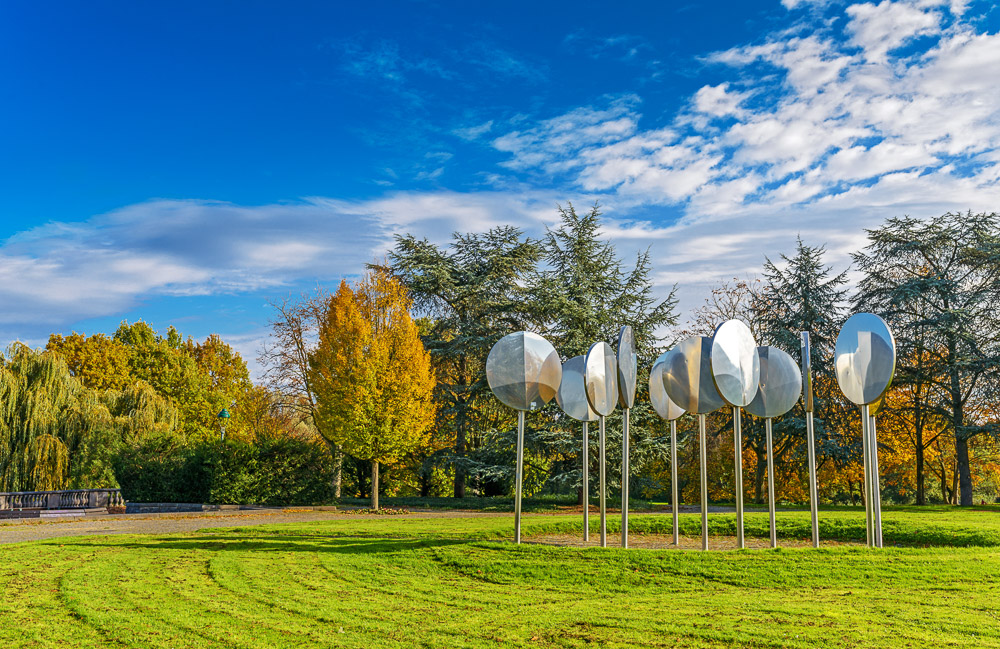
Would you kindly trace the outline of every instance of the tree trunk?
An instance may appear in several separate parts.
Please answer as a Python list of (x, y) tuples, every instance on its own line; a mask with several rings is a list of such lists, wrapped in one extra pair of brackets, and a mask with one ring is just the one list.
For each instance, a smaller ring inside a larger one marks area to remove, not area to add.
[(429, 497), (431, 486), (432, 469), (428, 466), (425, 465), (421, 470), (420, 475), (420, 492), (421, 498), (425, 498)]
[(963, 491), (959, 492), (960, 482), (960, 473), (958, 469), (959, 461), (956, 459), (952, 474), (951, 499), (951, 504), (956, 505), (960, 504), (960, 497), (961, 499), (961, 504), (965, 506), (966, 493), (969, 493), (969, 505), (971, 505), (971, 489), (967, 492)]
[(371, 508), (377, 511), (379, 508), (379, 462), (372, 460), (371, 483)]
[[(466, 440), (464, 400), (457, 416), (456, 438), (455, 449), (457, 458), (464, 458), (466, 451)], [(455, 464), (454, 491), (454, 498), (465, 498), (466, 477), (464, 469), (461, 464)]]
[(924, 492), (924, 427), (923, 414), (921, 411), (920, 404), (918, 401), (916, 409), (916, 417), (914, 417), (914, 423), (917, 440), (917, 445), (916, 449), (917, 455), (917, 505), (927, 505), (927, 498)]
[(757, 457), (757, 464), (755, 473), (754, 488), (754, 502), (757, 504), (763, 504), (763, 489), (766, 467), (766, 457), (755, 447), (754, 452)]
[(364, 462), (360, 460), (355, 460), (355, 467), (358, 486), (358, 498), (364, 498), (369, 495), (367, 489)]
[(341, 498), (342, 486), (343, 451), (339, 445), (335, 445), (332, 450), (333, 458), (333, 483), (334, 497), (338, 500)]
[(973, 505), (972, 483), (969, 459), (968, 440), (964, 438), (960, 439), (956, 436), (956, 453), (957, 469), (956, 474), (957, 482), (956, 486), (960, 494), (960, 504), (963, 506), (969, 506)]

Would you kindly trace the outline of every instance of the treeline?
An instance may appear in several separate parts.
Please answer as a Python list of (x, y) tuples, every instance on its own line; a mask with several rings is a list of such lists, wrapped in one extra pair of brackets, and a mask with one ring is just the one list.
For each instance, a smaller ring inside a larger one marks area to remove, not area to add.
[[(852, 312), (870, 311), (886, 317), (897, 338), (897, 375), (878, 418), (883, 495), (899, 502), (962, 502), (995, 498), (1000, 490), (1000, 312), (1000, 221), (996, 215), (948, 214), (927, 220), (891, 219), (868, 233), (868, 244), (854, 255), (852, 291), (845, 268), (833, 269), (824, 261), (825, 248), (800, 241), (789, 254), (765, 259), (759, 274), (720, 283), (700, 307), (680, 320), (673, 293), (654, 286), (649, 250), (626, 262), (602, 235), (599, 208), (580, 213), (569, 205), (540, 240), (505, 225), (482, 233), (458, 233), (444, 246), (406, 235), (357, 283), (275, 303), (270, 343), (261, 351), (262, 386), (251, 383), (244, 360), (215, 335), (198, 344), (172, 329), (160, 337), (146, 323), (125, 324), (112, 336), (53, 336), (44, 352), (14, 347), (4, 360), (0, 386), (5, 395), (0, 438), (0, 479), (5, 490), (121, 485), (130, 500), (314, 502), (374, 494), (465, 497), (507, 495), (513, 486), (515, 416), (492, 397), (483, 375), (487, 354), (498, 338), (520, 329), (538, 331), (566, 358), (582, 354), (596, 341), (612, 341), (622, 323), (633, 327), (639, 352), (640, 390), (631, 414), (631, 484), (635, 496), (652, 499), (669, 493), (669, 430), (648, 405), (647, 372), (658, 355), (687, 335), (708, 335), (724, 320), (738, 317), (750, 325), (759, 344), (775, 345), (799, 358), (799, 332), (810, 331), (813, 344), (821, 498), (831, 503), (863, 500), (859, 412), (842, 397), (833, 374), (833, 346), (841, 325)], [(552, 404), (527, 415), (525, 489), (529, 495), (581, 493), (581, 429)], [(777, 494), (780, 501), (805, 502), (805, 417), (799, 405), (774, 425)], [(722, 410), (709, 416), (709, 493), (715, 501), (733, 500), (734, 471), (730, 413)], [(746, 497), (763, 503), (766, 460), (763, 424), (747, 415), (743, 425)], [(679, 478), (682, 497), (692, 502), (699, 486), (695, 422), (682, 418)], [(609, 485), (620, 484), (620, 412), (608, 418)], [(232, 414), (223, 444), (217, 415), (224, 407)]]
[[(53, 335), (44, 350), (33, 350), (19, 343), (9, 348), (0, 365), (0, 491), (21, 491), (121, 487), (127, 499), (139, 501), (305, 503), (329, 498), (331, 457), (303, 422), (284, 413), (268, 390), (252, 385), (245, 361), (215, 334), (198, 344), (171, 328), (160, 336), (145, 322), (123, 323), (113, 336)], [(233, 414), (226, 422), (226, 444), (220, 442), (223, 408)]]

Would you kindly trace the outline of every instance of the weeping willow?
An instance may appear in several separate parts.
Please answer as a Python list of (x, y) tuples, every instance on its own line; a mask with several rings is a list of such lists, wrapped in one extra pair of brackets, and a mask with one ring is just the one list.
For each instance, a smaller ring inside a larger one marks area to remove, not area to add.
[(30, 491), (114, 487), (118, 486), (111, 467), (114, 455), (123, 443), (134, 441), (144, 434), (171, 431), (177, 424), (177, 412), (146, 384), (138, 383), (121, 391), (98, 391), (85, 387), (71, 374), (65, 361), (58, 354), (33, 350), (21, 344), (14, 344), (0, 360), (0, 491)]

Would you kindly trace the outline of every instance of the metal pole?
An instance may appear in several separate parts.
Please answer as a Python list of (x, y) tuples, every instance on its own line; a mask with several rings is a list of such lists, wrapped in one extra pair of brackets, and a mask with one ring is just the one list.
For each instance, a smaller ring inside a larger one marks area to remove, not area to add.
[(518, 410), (517, 448), (516, 453), (516, 483), (515, 506), (515, 531), (516, 543), (520, 545), (521, 537), (521, 511), (523, 468), (524, 425), (525, 417), (525, 411)]
[(583, 514), (584, 542), (589, 541), (589, 457), (589, 422), (583, 421)]
[(883, 548), (881, 509), (881, 498), (878, 455), (876, 429), (876, 419), (874, 415), (871, 415), (869, 421), (870, 454), (872, 461), (872, 490), (873, 518), (874, 522), (873, 529), (875, 546), (879, 548)]
[(864, 478), (865, 514), (867, 543), (868, 547), (874, 547), (873, 524), (872, 490), (870, 452), (868, 431), (870, 422), (869, 413), (869, 409), (867, 405), (861, 405)]
[(622, 497), (621, 516), (622, 520), (621, 529), (621, 548), (628, 548), (628, 516), (629, 494), (629, 432), (630, 408), (624, 408), (622, 452)]
[(599, 421), (599, 451), (600, 459), (599, 476), (600, 498), (600, 543), (601, 547), (607, 547), (606, 510), (606, 465), (605, 442), (605, 418), (602, 414)]
[(775, 512), (775, 497), (774, 476), (772, 422), (771, 418), (765, 419), (766, 434), (767, 469), (768, 487), (768, 499), (769, 513), (770, 535), (770, 542), (772, 549), (777, 547), (776, 525)]
[(679, 545), (679, 495), (678, 478), (677, 455), (677, 439), (676, 420), (671, 420), (670, 424), (671, 434), (671, 475), (672, 497), (673, 529), (673, 545)]
[(741, 409), (734, 406), (733, 411), (734, 441), (735, 451), (735, 476), (736, 498), (737, 530), (737, 545), (739, 549), (745, 548), (744, 529), (744, 516), (743, 497), (742, 474), (742, 442), (741, 419)]
[(812, 540), (814, 549), (819, 547), (818, 506), (818, 484), (817, 475), (815, 442), (813, 412), (806, 412), (807, 436), (807, 447), (808, 451), (810, 502), (812, 525)]
[(702, 523), (702, 550), (708, 550), (708, 490), (707, 481), (706, 414), (699, 414), (699, 442), (700, 464), (701, 473), (700, 480), (701, 491), (700, 498), (700, 504)]

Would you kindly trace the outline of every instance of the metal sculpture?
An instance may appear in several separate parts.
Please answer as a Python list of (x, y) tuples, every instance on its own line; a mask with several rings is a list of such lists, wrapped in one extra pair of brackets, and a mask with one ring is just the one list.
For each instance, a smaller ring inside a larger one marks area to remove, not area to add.
[(802, 384), (799, 369), (793, 358), (783, 351), (774, 347), (762, 346), (757, 348), (760, 368), (758, 390), (752, 402), (746, 407), (747, 411), (756, 416), (765, 419), (770, 537), (771, 548), (777, 547), (772, 426), (772, 419), (789, 411), (798, 400), (802, 389)]
[(637, 355), (635, 351), (633, 329), (627, 325), (620, 328), (617, 343), (617, 367), (618, 403), (623, 409), (622, 466), (621, 547), (628, 548), (628, 515), (629, 493), (629, 435), (630, 413), (635, 398), (637, 377)]
[(818, 487), (814, 423), (814, 405), (811, 364), (811, 350), (809, 332), (801, 332), (801, 358), (802, 396), (806, 419), (807, 448), (812, 534), (812, 543), (814, 548), (819, 548), (818, 503)]
[(590, 406), (586, 395), (585, 372), (585, 357), (581, 355), (569, 359), (563, 364), (561, 381), (556, 396), (557, 403), (568, 416), (582, 423), (582, 464), (583, 518), (584, 542), (589, 540), (589, 422), (598, 420), (598, 415)]
[(743, 498), (741, 409), (751, 403), (757, 392), (760, 374), (760, 365), (756, 343), (748, 326), (740, 320), (730, 320), (718, 326), (712, 339), (711, 352), (712, 377), (721, 397), (732, 409), (734, 437), (734, 449), (737, 532), (737, 546), (741, 549), (745, 547)]
[(494, 394), (500, 401), (518, 412), (516, 464), (515, 515), (515, 540), (520, 544), (521, 518), (521, 504), (523, 473), (524, 412), (533, 408), (540, 407), (555, 397), (561, 382), (562, 366), (558, 354), (552, 345), (538, 334), (522, 331), (505, 336), (492, 347), (488, 356), (486, 366), (487, 381)]
[(893, 378), (896, 358), (895, 342), (892, 334), (884, 320), (874, 314), (860, 313), (852, 316), (846, 321), (837, 338), (835, 350), (835, 368), (838, 384), (848, 400), (860, 406), (861, 412), (864, 467), (867, 541), (869, 546), (883, 548), (881, 518), (880, 488), (878, 475), (877, 444), (870, 406), (881, 401)]
[(613, 349), (605, 342), (598, 342), (591, 346), (586, 356), (584, 377), (587, 398), (591, 408), (599, 415), (599, 480), (600, 502), (600, 547), (607, 547), (606, 507), (606, 462), (605, 417), (614, 411), (618, 398), (617, 361)]
[(726, 405), (716, 388), (712, 375), (711, 358), (712, 338), (704, 337), (693, 337), (680, 342), (665, 356), (663, 377), (665, 390), (672, 401), (689, 412), (698, 414), (701, 480), (701, 493), (700, 506), (702, 521), (702, 550), (708, 550), (707, 481), (706, 414)]
[(664, 383), (664, 371), (669, 351), (658, 357), (651, 368), (649, 376), (649, 388), (650, 400), (654, 410), (662, 419), (669, 421), (670, 425), (670, 448), (673, 531), (673, 545), (679, 545), (679, 500), (677, 454), (677, 419), (684, 414), (685, 410), (672, 401), (666, 391)]

